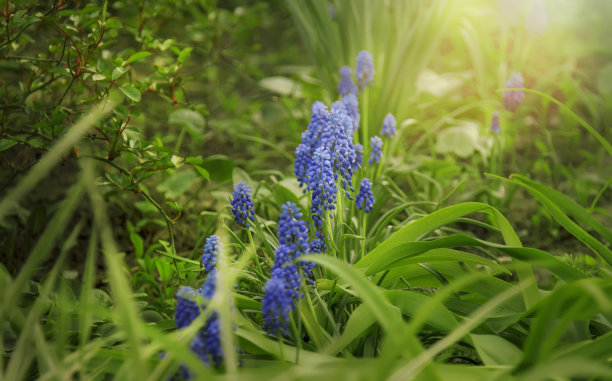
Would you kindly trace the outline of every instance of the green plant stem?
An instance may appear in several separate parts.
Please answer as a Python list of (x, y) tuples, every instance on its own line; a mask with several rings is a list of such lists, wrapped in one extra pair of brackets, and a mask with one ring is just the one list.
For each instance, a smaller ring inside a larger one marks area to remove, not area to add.
[(365, 159), (365, 154), (369, 136), (368, 127), (369, 102), (369, 89), (367, 88), (361, 93), (363, 94), (362, 111), (361, 119), (362, 121), (361, 125), (362, 135), (362, 144), (364, 148), (364, 161)]
[(182, 127), (181, 129), (175, 145), (174, 151), (177, 153), (178, 153), (181, 147), (182, 143), (184, 139), (185, 133), (185, 127)]
[(253, 254), (255, 264), (260, 277), (262, 280), (265, 279), (262, 268), (260, 264), (259, 259), (252, 234), (249, 228), (246, 228), (250, 243)]
[[(299, 355), (302, 348), (301, 341), (301, 340), (299, 336), (299, 331), (296, 324), (293, 313), (290, 317), (290, 321), (296, 344), (296, 351), (295, 364), (299, 364)], [(296, 310), (297, 313), (294, 315), (298, 316), (298, 320), (299, 318), (299, 310), (300, 308), (299, 303), (297, 303)]]
[(594, 210), (599, 200), (605, 191), (612, 183), (612, 178), (610, 178), (601, 189), (594, 198), (592, 203), (588, 210), (588, 211), (592, 213)]
[[(342, 244), (342, 238), (341, 240), (343, 229), (343, 203), (344, 191), (341, 185), (338, 181), (337, 188), (337, 198), (336, 221), (336, 235), (335, 239), (338, 243), (339, 249), (343, 249)], [(339, 254), (341, 254), (344, 259), (346, 259), (344, 254), (344, 250)]]
[(335, 243), (333, 235), (331, 221), (329, 213), (326, 211), (323, 212), (326, 214), (326, 225), (328, 233), (328, 240), (331, 245), (334, 248), (335, 252), (335, 257), (339, 257), (338, 256), (340, 252), (338, 248)]
[(265, 248), (266, 247), (270, 254), (271, 254), (275, 253), (265, 236), (258, 220), (257, 216), (254, 216), (255, 221), (253, 221), (253, 225), (258, 234), (260, 239), (264, 244)]
[[(366, 231), (367, 217), (367, 213), (364, 211), (360, 211), (361, 217), (361, 221), (362, 235), (364, 238), (361, 247), (361, 255), (359, 259), (365, 257), (366, 253)], [(364, 207), (365, 209), (365, 204)]]
[(377, 164), (375, 168), (374, 175), (372, 179), (372, 184), (376, 183), (378, 179), (382, 174), (384, 163), (388, 155), (390, 141), (386, 141), (387, 144), (383, 143), (383, 153), (380, 160)]
[[(171, 246), (173, 254), (177, 255), (172, 225), (173, 221), (168, 215), (157, 201), (136, 183), (135, 184), (141, 195), (155, 207), (163, 218), (167, 228), (169, 236)], [(130, 173), (110, 160), (103, 158), (90, 155), (81, 155), (81, 158), (87, 158), (96, 160), (112, 166), (127, 176), (130, 176)], [(173, 257), (172, 259), (173, 263), (178, 274), (180, 279), (182, 278), (180, 270), (176, 261)]]

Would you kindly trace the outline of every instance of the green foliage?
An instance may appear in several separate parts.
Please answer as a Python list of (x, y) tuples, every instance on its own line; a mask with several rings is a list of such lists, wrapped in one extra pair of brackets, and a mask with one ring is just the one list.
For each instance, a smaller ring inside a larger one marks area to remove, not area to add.
[[(597, 62), (604, 48), (600, 40), (579, 51), (547, 47), (559, 25), (535, 37), (522, 24), (492, 17), (497, 7), (480, 0), (459, 8), (448, 2), (297, 1), (261, 3), (201, 1), (124, 1), (80, 3), (11, 1), (0, 6), (0, 62), (3, 88), (0, 98), (0, 159), (9, 165), (2, 167), (0, 298), (0, 379), (169, 379), (182, 364), (198, 379), (249, 379), (478, 380), (611, 379), (612, 277), (609, 131), (603, 128), (612, 108), (608, 86), (609, 67)], [(376, 71), (374, 87), (361, 94), (362, 127), (356, 142), (377, 134), (386, 111), (398, 115), (398, 135), (385, 141), (381, 164), (359, 167), (352, 182), (371, 177), (375, 203), (369, 215), (358, 209), (339, 187), (337, 207), (325, 224), (327, 252), (298, 258), (300, 262), (315, 262), (313, 282), (303, 281), (288, 336), (272, 336), (263, 329), (262, 302), (279, 242), (278, 223), (282, 203), (293, 201), (308, 218), (311, 200), (290, 172), (299, 135), (307, 126), (312, 101), (335, 99), (339, 66), (350, 64), (359, 50), (371, 50)], [(189, 327), (175, 330), (175, 294), (181, 286), (200, 287), (206, 276), (200, 262), (205, 239), (213, 233), (221, 236), (216, 293)], [(513, 114), (501, 110), (501, 134), (489, 131), (489, 115), (501, 105), (500, 93), (509, 71), (523, 70), (527, 79), (524, 102)], [(214, 314), (218, 319), (224, 363), (211, 369), (191, 350), (189, 342)], [(235, 224), (230, 211), (231, 187), (244, 181), (251, 187), (256, 216), (248, 229)], [(299, 32), (313, 60), (312, 68), (295, 40)], [(549, 55), (547, 69), (535, 61), (536, 52)], [(606, 25), (594, 23), (589, 35), (606, 30)], [(580, 40), (563, 31), (568, 47)], [(527, 20), (531, 9), (524, 6), (517, 14)]]

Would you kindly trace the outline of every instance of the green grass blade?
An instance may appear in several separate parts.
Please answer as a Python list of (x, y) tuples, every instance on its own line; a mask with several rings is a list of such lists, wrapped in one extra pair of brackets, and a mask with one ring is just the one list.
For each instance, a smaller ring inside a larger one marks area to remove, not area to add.
[(534, 197), (540, 201), (557, 222), (563, 226), (566, 230), (592, 250), (597, 255), (603, 259), (610, 266), (612, 266), (612, 251), (600, 242), (574, 222), (550, 199), (545, 195), (530, 185), (518, 180), (504, 178), (496, 176), (491, 176), (520, 186), (521, 186), (530, 192)]
[(506, 291), (500, 294), (482, 306), (455, 330), (433, 345), (406, 364), (395, 371), (390, 379), (394, 381), (405, 380), (419, 373), (429, 362), (433, 361), (435, 356), (462, 338), (484, 321), (487, 317), (495, 308), (514, 296), (522, 292), (522, 289), (530, 286), (529, 284), (523, 284)]
[(349, 284), (356, 291), (363, 302), (370, 310), (387, 333), (391, 334), (401, 323), (401, 319), (399, 315), (399, 311), (388, 302), (379, 288), (369, 281), (355, 269), (351, 267), (346, 263), (332, 257), (317, 255), (308, 255), (299, 258), (300, 261), (310, 261), (318, 264), (332, 271)]
[(82, 166), (82, 178), (87, 188), (94, 216), (94, 222), (100, 233), (100, 240), (104, 253), (108, 276), (113, 298), (117, 308), (116, 320), (126, 333), (130, 356), (123, 364), (123, 369), (132, 369), (132, 376), (139, 379), (147, 373), (147, 366), (141, 353), (142, 333), (141, 326), (143, 324), (133, 299), (130, 286), (123, 270), (125, 266), (119, 255), (119, 250), (114, 239), (110, 222), (106, 213), (105, 203), (96, 186), (92, 161), (83, 161)]
[(118, 103), (116, 99), (112, 99), (103, 101), (79, 120), (78, 122), (69, 129), (65, 136), (54, 145), (27, 174), (26, 176), (19, 181), (18, 185), (9, 192), (0, 202), (0, 220), (3, 219), (13, 206), (35, 186), (43, 177), (47, 176), (52, 168), (60, 162), (65, 154), (78, 142), (80, 138), (100, 120), (112, 111), (115, 106)]
[(506, 88), (502, 89), (498, 89), (497, 92), (500, 92), (510, 90), (517, 90), (535, 94), (557, 105), (558, 106), (583, 127), (592, 135), (597, 139), (600, 144), (604, 147), (610, 157), (612, 158), (612, 145), (596, 130), (588, 123), (574, 112), (571, 109), (555, 98), (545, 93), (541, 92), (537, 90), (524, 88)]
[(566, 213), (583, 224), (590, 227), (603, 237), (607, 242), (612, 244), (612, 231), (607, 228), (596, 219), (584, 208), (575, 201), (556, 190), (518, 174), (511, 175), (511, 179), (519, 181), (527, 185), (536, 190), (546, 197)]

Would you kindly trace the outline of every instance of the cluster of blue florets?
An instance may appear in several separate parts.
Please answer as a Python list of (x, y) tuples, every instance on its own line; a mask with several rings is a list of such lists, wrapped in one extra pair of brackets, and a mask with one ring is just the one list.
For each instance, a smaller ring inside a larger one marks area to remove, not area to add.
[[(341, 179), (342, 186), (347, 196), (351, 199), (353, 171), (359, 167), (357, 160), (358, 154), (353, 143), (354, 126), (358, 123), (358, 114), (352, 118), (351, 113), (355, 113), (355, 109), (347, 110), (347, 105), (342, 102), (335, 102), (330, 112), (321, 102), (315, 102), (308, 130), (302, 134), (302, 142), (296, 149), (295, 173), (301, 186), (312, 192), (311, 199), (311, 214), (316, 228), (321, 228), (326, 212), (335, 209), (337, 182)], [(355, 105), (348, 104), (349, 109)]]
[[(190, 325), (200, 314), (206, 308), (204, 305), (200, 306), (198, 302), (198, 298), (208, 302), (214, 296), (216, 287), (216, 269), (213, 269), (200, 289), (196, 290), (190, 287), (182, 287), (175, 296), (177, 302), (175, 312), (175, 320), (177, 329), (181, 329)], [(223, 355), (220, 338), (218, 317), (216, 311), (208, 319), (205, 324), (191, 341), (190, 346), (191, 350), (208, 365), (219, 366), (223, 360)], [(180, 365), (178, 376), (187, 379), (193, 378), (188, 370), (184, 365)]]
[(280, 246), (275, 250), (275, 257), (270, 280), (266, 283), (264, 297), (262, 303), (262, 313), (264, 320), (264, 328), (273, 335), (281, 334), (286, 335), (288, 331), (289, 316), (294, 309), (297, 301), (302, 295), (300, 291), (301, 282), (300, 267), (308, 277), (312, 275), (312, 266), (308, 263), (294, 264), (296, 258), (309, 253), (308, 229), (302, 218), (302, 214), (298, 207), (292, 202), (287, 202), (282, 207), (283, 211), (280, 216), (278, 233)]
[[(201, 265), (208, 275), (200, 289), (196, 290), (190, 287), (182, 287), (175, 295), (176, 300), (175, 319), (177, 329), (188, 327), (205, 309), (208, 302), (212, 299), (216, 292), (217, 276), (216, 264), (221, 245), (219, 236), (211, 235), (206, 240), (203, 254), (200, 261)], [(223, 355), (220, 336), (218, 316), (215, 311), (207, 320), (205, 324), (192, 339), (189, 345), (191, 349), (202, 361), (208, 365), (216, 367), (220, 366), (223, 361)], [(186, 366), (180, 364), (179, 371), (170, 379), (191, 379), (192, 375)]]
[(282, 205), (282, 211), (280, 218), (278, 231), (279, 243), (286, 246), (293, 252), (294, 252), (296, 257), (307, 254), (308, 250), (308, 229), (305, 223), (302, 219), (303, 215), (299, 208), (293, 202), (288, 202)]
[(357, 85), (354, 82), (352, 78), (352, 70), (347, 66), (343, 66), (340, 70), (341, 79), (338, 87), (338, 91), (342, 97), (348, 94), (352, 94), (357, 95), (358, 93)]
[[(508, 90), (504, 92), (504, 97), (503, 97), (505, 108), (513, 113), (522, 102), (524, 97), (524, 93), (519, 90)], [(524, 88), (524, 81), (521, 73), (513, 72), (510, 77), (506, 83), (506, 88)]]
[(175, 295), (176, 300), (175, 319), (177, 329), (183, 328), (189, 325), (200, 313), (200, 309), (196, 303), (197, 293), (192, 287), (182, 287)]
[[(358, 54), (355, 75), (357, 83), (353, 80), (351, 68), (345, 66), (340, 69), (340, 79), (338, 90), (341, 96), (341, 101), (334, 102), (329, 109), (321, 102), (315, 102), (312, 107), (311, 119), (307, 130), (302, 133), (302, 140), (296, 149), (296, 157), (294, 171), (301, 188), (311, 193), (310, 213), (317, 235), (314, 247), (318, 250), (325, 250), (325, 241), (323, 233), (323, 224), (330, 212), (335, 209), (339, 183), (348, 199), (354, 199), (353, 173), (361, 168), (364, 158), (364, 147), (360, 144), (354, 143), (354, 135), (360, 124), (359, 103), (358, 99), (359, 91), (373, 85), (374, 77), (374, 68), (371, 55), (365, 50)], [(379, 162), (382, 156), (382, 141), (375, 136), (370, 154), (370, 163)], [(392, 115), (388, 113), (383, 124), (383, 134), (391, 138), (396, 132), (396, 121)]]
[(497, 110), (492, 113), (490, 127), (491, 131), (497, 134), (498, 133), (500, 132), (500, 117), (499, 110), (498, 112)]
[(288, 328), (290, 321), (290, 315), (295, 307), (295, 303), (291, 289), (283, 277), (272, 277), (266, 284), (264, 288), (264, 295), (262, 303), (262, 314), (264, 318), (264, 327), (271, 335), (288, 335)]
[(311, 201), (311, 216), (316, 227), (321, 229), (325, 212), (331, 210), (335, 209), (336, 195), (336, 183), (331, 160), (331, 156), (328, 150), (323, 147), (319, 147), (315, 152), (310, 163), (308, 173), (308, 190), (312, 192)]
[(220, 238), (216, 235), (210, 235), (206, 240), (204, 247), (204, 251), (200, 262), (206, 273), (209, 273), (215, 268), (217, 255), (220, 245)]
[[(191, 342), (190, 347), (205, 363), (210, 364), (216, 367), (220, 365), (223, 359), (222, 347), (220, 338), (219, 323), (217, 313), (214, 312), (203, 327), (197, 334)], [(216, 269), (213, 269), (202, 286), (199, 292), (205, 300), (211, 300), (215, 293), (216, 287)]]
[(357, 195), (356, 200), (356, 207), (361, 210), (362, 208), (367, 214), (373, 209), (373, 205), (375, 201), (374, 198), (371, 187), (373, 186), (368, 178), (363, 178), (360, 184), (360, 189)]
[(365, 51), (361, 51), (357, 57), (356, 76), (359, 89), (363, 91), (367, 86), (373, 86), (374, 76), (374, 67), (372, 57), (369, 52)]
[(350, 117), (352, 121), (353, 132), (358, 129), (360, 120), (359, 107), (358, 99), (354, 93), (350, 93), (342, 97), (342, 102), (344, 105), (347, 113)]
[(254, 221), (254, 213), (255, 215), (254, 206), (251, 196), (251, 189), (244, 181), (236, 185), (233, 192), (233, 198), (231, 202), (232, 207), (231, 210), (237, 223), (248, 228), (249, 226), (248, 220)]
[[(353, 81), (351, 68), (344, 66), (340, 71), (341, 79), (338, 89), (342, 99), (333, 103), (330, 108), (321, 102), (314, 102), (308, 129), (302, 133), (302, 141), (296, 149), (295, 174), (301, 187), (311, 195), (310, 212), (315, 237), (310, 240), (309, 229), (303, 218), (303, 214), (296, 204), (288, 202), (283, 205), (278, 225), (278, 235), (279, 245), (274, 252), (275, 256), (269, 279), (265, 284), (262, 305), (262, 315), (266, 331), (273, 335), (288, 335), (292, 313), (303, 294), (301, 288), (304, 281), (312, 282), (315, 263), (296, 261), (301, 255), (326, 253), (326, 235), (323, 225), (332, 210), (336, 208), (337, 194), (340, 184), (348, 198), (352, 200), (355, 192), (353, 185), (353, 173), (361, 168), (364, 158), (364, 146), (353, 142), (355, 132), (359, 127), (360, 121), (358, 93), (373, 85), (374, 69), (371, 56), (366, 50), (358, 54), (355, 75), (357, 83)], [(216, 267), (220, 246), (220, 237), (213, 235), (206, 239), (200, 264), (208, 276), (199, 291), (185, 286), (177, 292), (175, 317), (177, 329), (188, 327), (202, 312), (215, 293), (217, 272)], [(190, 342), (190, 347), (205, 363), (217, 367), (224, 361), (220, 338), (219, 320), (216, 311), (208, 319)], [(231, 203), (231, 211), (237, 223), (249, 229), (249, 221), (255, 221), (251, 189), (244, 181), (235, 186)], [(363, 178), (355, 199), (356, 207), (368, 213), (373, 209), (374, 199), (370, 179)], [(382, 141), (377, 135), (370, 140), (371, 147), (369, 163), (380, 162), (382, 155)], [(382, 135), (391, 138), (396, 134), (396, 121), (392, 114), (387, 114), (382, 125)], [(181, 365), (176, 376), (189, 379), (191, 375), (187, 367)]]
[(368, 163), (370, 165), (374, 162), (378, 163), (382, 157), (382, 145), (383, 143), (379, 136), (373, 136), (370, 140), (371, 151)]
[(360, 144), (354, 144), (355, 158), (355, 164), (353, 168), (355, 170), (357, 170), (361, 166), (363, 162), (364, 150), (362, 145)]
[(396, 127), (396, 121), (394, 117), (391, 113), (388, 113), (385, 117), (383, 122), (382, 129), (381, 131), (383, 135), (385, 135), (390, 138), (397, 132)]

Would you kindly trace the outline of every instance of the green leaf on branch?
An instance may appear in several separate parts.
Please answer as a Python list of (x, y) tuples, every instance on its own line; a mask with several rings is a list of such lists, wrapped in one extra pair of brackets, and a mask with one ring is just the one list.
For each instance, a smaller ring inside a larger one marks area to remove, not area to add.
[(169, 116), (168, 122), (171, 124), (178, 125), (187, 128), (187, 131), (193, 136), (199, 137), (203, 134), (205, 122), (204, 118), (199, 112), (188, 109), (179, 109), (172, 112)]
[(171, 199), (177, 198), (184, 193), (196, 182), (197, 178), (197, 174), (190, 170), (181, 171), (174, 174), (157, 186), (157, 191), (164, 193), (166, 198)]
[(132, 63), (143, 59), (146, 58), (152, 54), (153, 53), (151, 53), (147, 51), (141, 51), (132, 55), (124, 62), (123, 66), (126, 66)]
[(127, 85), (120, 87), (120, 89), (127, 97), (136, 102), (139, 102), (141, 99), (141, 94), (139, 90), (132, 86)]

